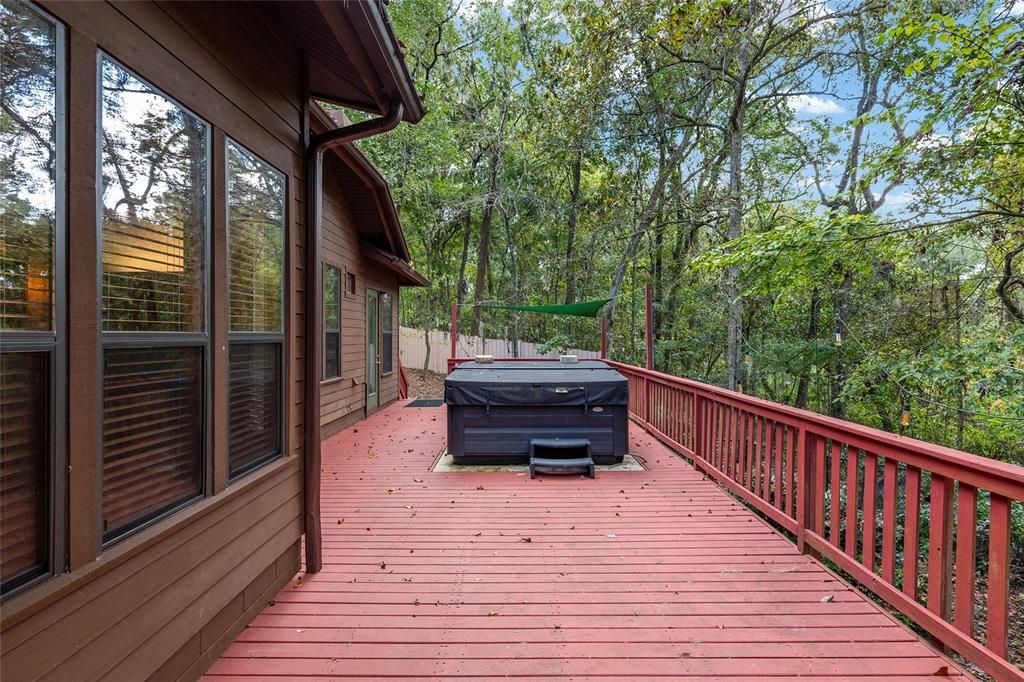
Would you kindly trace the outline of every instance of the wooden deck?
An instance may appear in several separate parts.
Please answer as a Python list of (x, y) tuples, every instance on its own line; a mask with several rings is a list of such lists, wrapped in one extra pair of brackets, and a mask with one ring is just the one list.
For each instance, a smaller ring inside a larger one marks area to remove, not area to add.
[(644, 458), (648, 471), (599, 473), (597, 480), (549, 476), (532, 481), (518, 473), (431, 473), (432, 463), (445, 444), (445, 408), (407, 408), (398, 403), (323, 443), (324, 572), (296, 577), (208, 671), (208, 680), (331, 677), (408, 679), (503, 678), (549, 679), (766, 678), (889, 680), (902, 677), (959, 676), (960, 669), (792, 544), (714, 484), (635, 426), (630, 449)]

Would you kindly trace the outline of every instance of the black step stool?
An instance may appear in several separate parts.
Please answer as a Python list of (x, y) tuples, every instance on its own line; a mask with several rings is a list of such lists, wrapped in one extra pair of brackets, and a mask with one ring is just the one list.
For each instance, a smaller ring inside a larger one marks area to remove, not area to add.
[[(530, 460), (529, 464), (530, 478), (535, 479), (537, 469), (554, 472), (565, 473), (581, 470), (585, 471), (591, 479), (595, 478), (595, 466), (591, 453), (591, 442), (587, 439), (530, 439)], [(546, 450), (571, 450), (584, 451), (586, 456), (567, 458), (537, 457), (537, 449)]]

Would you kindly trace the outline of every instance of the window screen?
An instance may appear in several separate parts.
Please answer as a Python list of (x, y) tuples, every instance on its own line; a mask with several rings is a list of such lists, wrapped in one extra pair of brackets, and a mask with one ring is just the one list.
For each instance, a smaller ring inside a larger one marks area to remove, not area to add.
[(325, 265), (324, 270), (324, 309), (323, 313), (324, 341), (324, 378), (333, 378), (341, 375), (341, 302), (341, 271), (333, 266)]
[(104, 541), (110, 541), (202, 495), (205, 466), (206, 291), (209, 177), (209, 126), (108, 56), (101, 55), (102, 100), (99, 148), (101, 155), (102, 291), (103, 361), (102, 512)]
[(226, 145), (229, 270), (229, 427), (228, 431), (229, 477), (236, 477), (282, 454), (282, 359), (284, 346), (283, 321), (285, 206), (285, 179), (283, 174), (230, 139)]

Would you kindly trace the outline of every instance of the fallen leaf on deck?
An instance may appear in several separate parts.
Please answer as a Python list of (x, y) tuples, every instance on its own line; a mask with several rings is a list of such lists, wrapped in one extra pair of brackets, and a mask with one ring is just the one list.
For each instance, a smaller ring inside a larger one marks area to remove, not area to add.
[(828, 594), (830, 595), (826, 595), (820, 599), (821, 604), (822, 603), (828, 603), (833, 601), (834, 599), (834, 595), (832, 594)]
[(532, 538), (528, 537), (521, 537), (519, 541), (521, 542), (532, 543)]

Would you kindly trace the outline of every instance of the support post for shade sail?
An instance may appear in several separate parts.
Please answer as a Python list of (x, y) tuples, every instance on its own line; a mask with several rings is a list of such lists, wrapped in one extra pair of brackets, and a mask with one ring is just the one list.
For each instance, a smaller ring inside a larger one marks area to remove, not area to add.
[(607, 356), (607, 318), (602, 315), (600, 323), (600, 358), (604, 360)]
[(449, 357), (453, 358), (457, 357), (458, 319), (458, 303), (452, 305), (451, 310), (450, 344), (450, 353)]
[(646, 369), (650, 370), (654, 370), (654, 335), (653, 312), (653, 289), (651, 284), (647, 284), (645, 292), (646, 332), (645, 336), (646, 350)]

